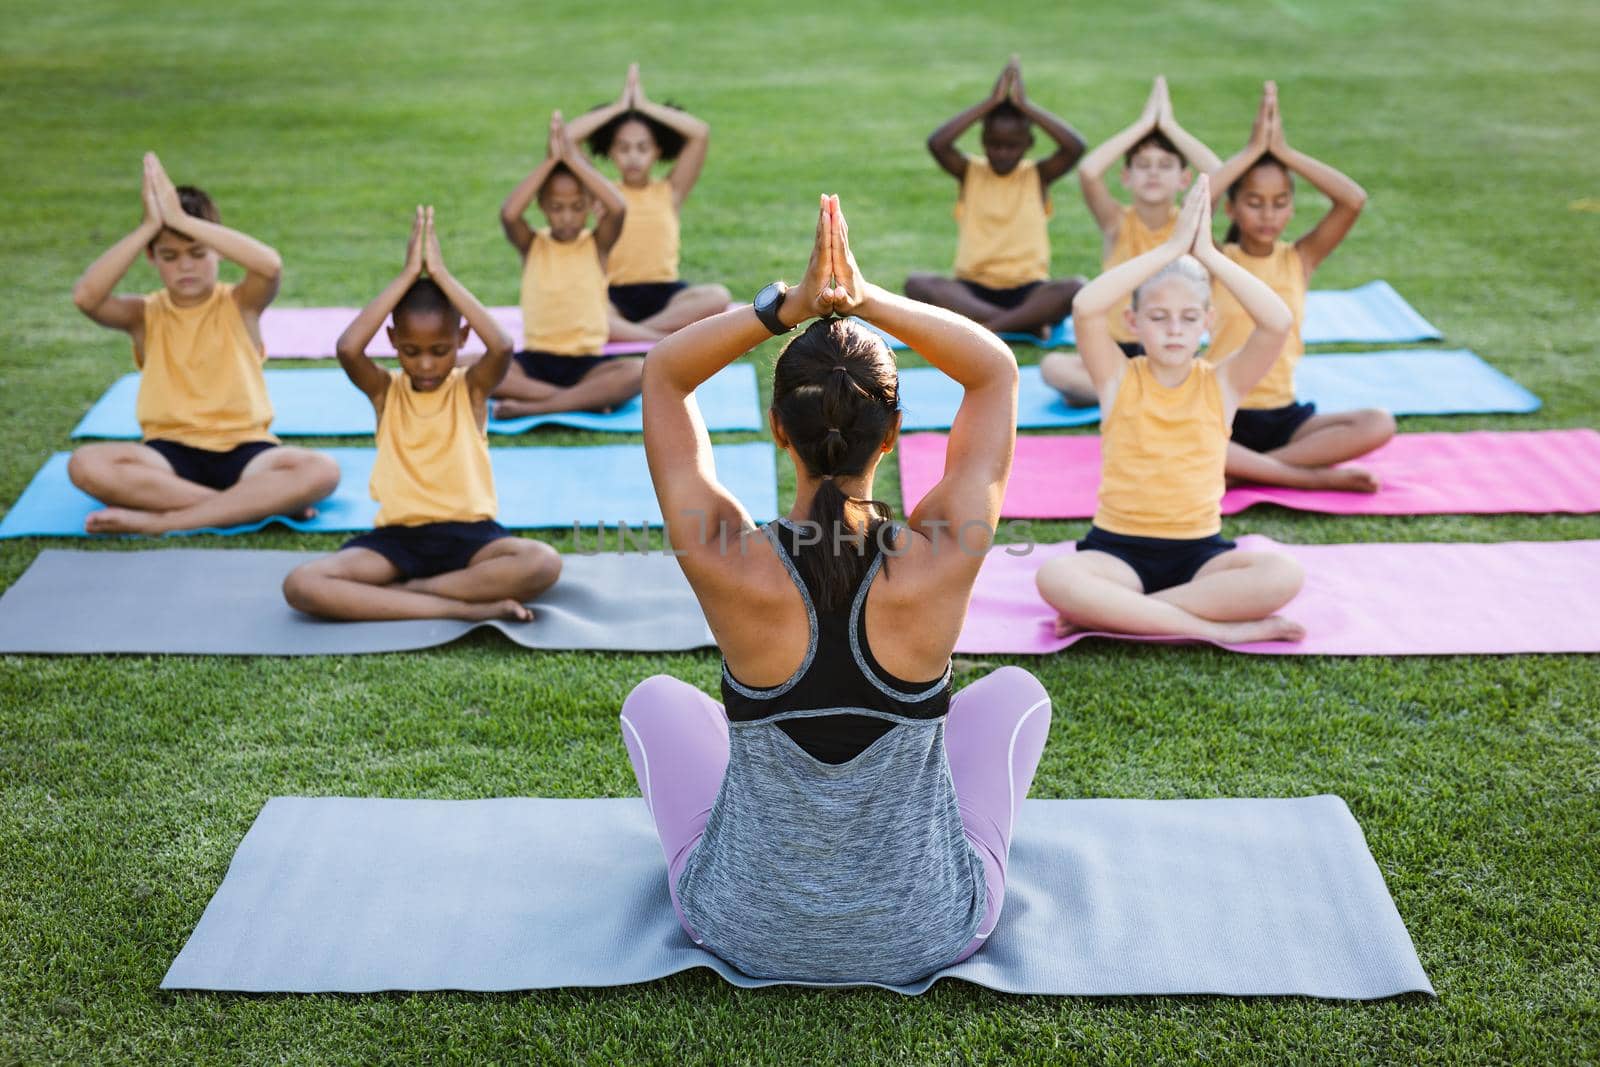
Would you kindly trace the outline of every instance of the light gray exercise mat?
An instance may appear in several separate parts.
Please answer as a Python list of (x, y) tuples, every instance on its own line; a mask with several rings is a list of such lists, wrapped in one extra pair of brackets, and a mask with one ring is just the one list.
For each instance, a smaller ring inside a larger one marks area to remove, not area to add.
[[(164, 989), (307, 993), (453, 989), (483, 991), (632, 984), (706, 966), (740, 987), (779, 984), (745, 977), (689, 940), (675, 921), (665, 883), (664, 861), (645, 804), (639, 799), (495, 799), (456, 801), (281, 797), (269, 800), (235, 854), (225, 879), (161, 984)], [(1142, 800), (1029, 800), (1020, 808), (1002, 917), (989, 943), (968, 961), (896, 991), (919, 994), (941, 977), (956, 977), (1004, 992), (1067, 995), (1216, 994), (1372, 999), (1432, 989), (1357, 823), (1340, 797), (1298, 799)]]
[(519, 645), (533, 649), (676, 651), (715, 644), (701, 611), (674, 558), (662, 553), (563, 555), (563, 572), (555, 587), (534, 603), (532, 622), (430, 620), (389, 622), (326, 622), (303, 615), (287, 606), (280, 587), (292, 567), (325, 554), (286, 551), (162, 549), (140, 551), (45, 550), (0, 599), (0, 653), (139, 653), (312, 655), (398, 651), (443, 645), (480, 626), (493, 626)]

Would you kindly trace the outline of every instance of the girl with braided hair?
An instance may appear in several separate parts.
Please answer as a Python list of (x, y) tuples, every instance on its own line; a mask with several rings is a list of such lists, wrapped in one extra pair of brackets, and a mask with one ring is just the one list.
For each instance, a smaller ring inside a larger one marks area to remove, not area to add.
[[(1049, 728), (1049, 697), (1031, 674), (1004, 667), (952, 696), (950, 658), (999, 510), (1013, 455), (1018, 372), (1012, 354), (992, 334), (959, 315), (888, 293), (861, 278), (836, 197), (823, 197), (809, 267), (798, 287), (768, 286), (753, 304), (697, 322), (663, 340), (646, 359), (643, 384), (646, 451), (670, 539), (724, 656), (720, 703), (671, 676), (655, 676), (635, 687), (621, 711), (624, 740), (662, 842), (674, 906), (689, 937), (750, 975), (822, 982), (909, 982), (977, 951), (999, 920), (1014, 813), (1029, 787)], [(777, 359), (770, 422), (773, 436), (795, 465), (796, 500), (788, 515), (761, 529), (716, 479), (710, 444), (692, 395), (698, 385), (766, 339), (818, 317)], [(966, 390), (952, 430), (944, 478), (902, 525), (871, 495), (877, 464), (894, 445), (900, 425), (894, 357), (878, 337), (841, 316), (854, 314), (902, 339)]]

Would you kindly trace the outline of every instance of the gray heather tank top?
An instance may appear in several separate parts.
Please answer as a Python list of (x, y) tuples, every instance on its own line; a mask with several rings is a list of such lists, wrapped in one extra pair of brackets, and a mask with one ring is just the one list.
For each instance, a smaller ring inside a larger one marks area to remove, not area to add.
[[(699, 942), (751, 976), (827, 982), (872, 981), (893, 984), (913, 981), (951, 961), (975, 935), (987, 903), (982, 862), (964, 834), (944, 746), (944, 713), (948, 705), (949, 675), (916, 691), (884, 672), (870, 653), (862, 618), (866, 594), (883, 563), (881, 552), (873, 559), (848, 610), (819, 618), (814, 597), (794, 563), (800, 548), (783, 522), (768, 531), (804, 600), (810, 623), (809, 650), (795, 675), (778, 686), (759, 690), (741, 685), (724, 666), (724, 694), (730, 720), (730, 761), (704, 835), (688, 858), (676, 887), (680, 905)], [(807, 751), (782, 725), (826, 717), (847, 733), (875, 738), (844, 762), (826, 762)]]

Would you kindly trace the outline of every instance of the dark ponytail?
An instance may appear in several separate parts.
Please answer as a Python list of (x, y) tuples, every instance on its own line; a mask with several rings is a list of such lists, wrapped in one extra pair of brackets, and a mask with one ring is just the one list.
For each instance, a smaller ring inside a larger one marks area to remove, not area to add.
[(807, 516), (820, 540), (813, 551), (800, 554), (798, 563), (825, 612), (845, 608), (869, 565), (867, 550), (879, 537), (893, 514), (887, 503), (850, 497), (841, 489), (838, 479), (862, 475), (895, 425), (898, 412), (898, 379), (892, 355), (878, 336), (843, 319), (819, 319), (785, 349), (774, 368), (773, 408), (784, 431), (810, 473), (821, 479)]
[[(1263, 152), (1227, 189), (1227, 200), (1230, 205), (1235, 203), (1245, 180), (1249, 174), (1264, 166), (1275, 166), (1289, 174), (1289, 169), (1285, 164), (1270, 152)], [(1237, 222), (1231, 221), (1222, 243), (1224, 247), (1228, 244), (1238, 242), (1242, 235)]]

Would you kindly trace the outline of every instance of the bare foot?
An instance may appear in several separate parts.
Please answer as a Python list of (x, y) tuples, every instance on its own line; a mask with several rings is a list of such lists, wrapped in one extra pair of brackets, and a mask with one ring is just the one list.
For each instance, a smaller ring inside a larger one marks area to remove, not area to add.
[(493, 418), (500, 420), (512, 419), (532, 414), (538, 414), (537, 405), (529, 402), (512, 399), (502, 399), (494, 403), (491, 414)]
[(469, 621), (484, 621), (494, 619), (502, 619), (525, 622), (533, 619), (533, 614), (528, 607), (513, 599), (505, 599), (496, 602), (480, 603), (465, 603), (457, 617)]
[(1258, 621), (1223, 623), (1217, 624), (1217, 640), (1225, 644), (1241, 644), (1274, 641), (1299, 642), (1305, 638), (1306, 630), (1301, 624), (1281, 616), (1274, 615)]
[(1080, 632), (1084, 629), (1063, 616), (1058, 616), (1054, 623), (1054, 635), (1058, 638), (1064, 638)]
[(85, 520), (85, 531), (91, 533), (119, 533), (158, 534), (166, 531), (159, 521), (159, 513), (114, 507), (108, 507), (91, 513)]
[(1329, 467), (1320, 470), (1324, 482), (1320, 487), (1328, 490), (1365, 493), (1376, 493), (1380, 487), (1379, 479), (1368, 470), (1357, 467)]

